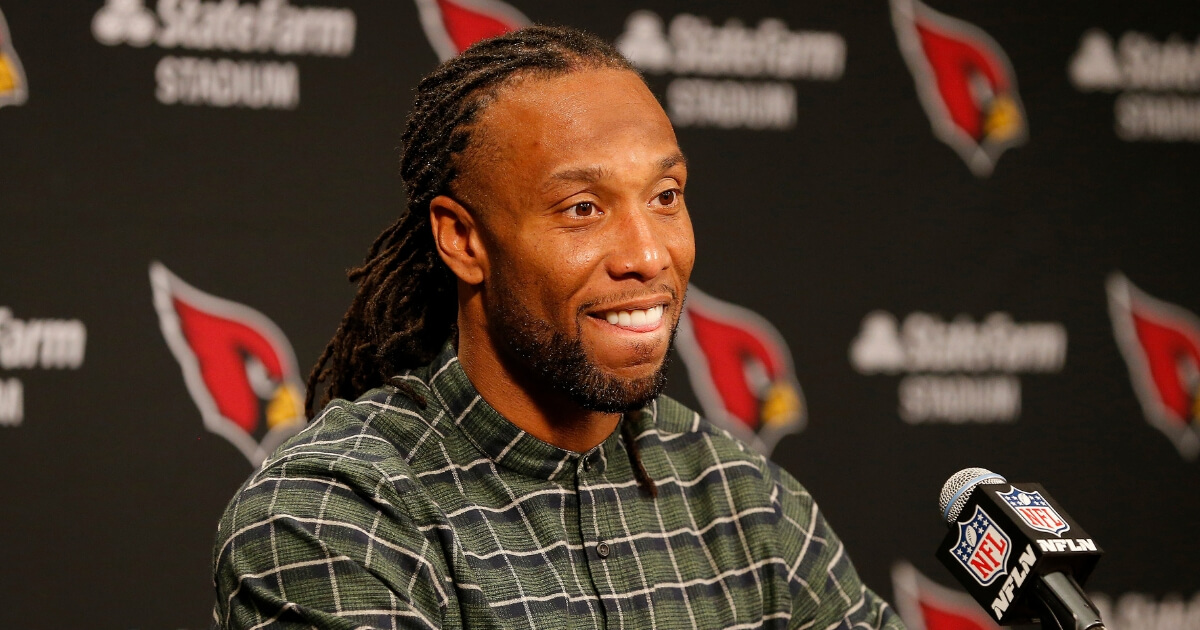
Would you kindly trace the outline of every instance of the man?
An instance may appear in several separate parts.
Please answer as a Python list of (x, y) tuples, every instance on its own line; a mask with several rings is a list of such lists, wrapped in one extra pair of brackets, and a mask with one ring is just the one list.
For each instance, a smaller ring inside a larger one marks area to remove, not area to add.
[(893, 610), (860, 583), (848, 557), (807, 493), (793, 478), (671, 399), (661, 396), (667, 355), (696, 253), (684, 195), (688, 171), (667, 116), (634, 70), (610, 45), (569, 29), (535, 27), (478, 44), (422, 80), (404, 138), (403, 172), (410, 211), (374, 242), (365, 264), (351, 273), (360, 290), (309, 381), (309, 414), (316, 390), (333, 399), (303, 432), (282, 446), (240, 490), (220, 523), (214, 553), (217, 627), (610, 628), (901, 628)]

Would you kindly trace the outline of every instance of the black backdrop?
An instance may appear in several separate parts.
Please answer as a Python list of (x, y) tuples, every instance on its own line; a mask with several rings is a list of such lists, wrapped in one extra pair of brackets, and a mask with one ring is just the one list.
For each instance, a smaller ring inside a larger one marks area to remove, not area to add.
[[(622, 44), (671, 113), (692, 168), (688, 195), (699, 255), (693, 281), (707, 297), (694, 300), (668, 391), (754, 440), (812, 490), (871, 586), (899, 604), (911, 626), (950, 630), (981, 623), (940, 585), (956, 586), (931, 555), (944, 531), (932, 506), (943, 479), (972, 464), (1045, 485), (1108, 552), (1089, 583), (1116, 630), (1200, 628), (1196, 395), (1200, 374), (1196, 199), (1200, 194), (1200, 15), (1190, 3), (909, 1), (701, 2), (646, 0), (584, 3), (405, 0), (81, 2), (0, 1), (0, 269), (0, 627), (198, 628), (208, 624), (210, 548), (218, 515), (253, 463), (227, 435), (262, 440), (269, 415), (290, 431), (287, 388), (307, 373), (353, 295), (343, 273), (404, 206), (396, 150), (413, 87), (449, 44), (521, 20), (578, 25)], [(167, 294), (213, 316), (195, 328), (170, 298), (157, 307), (148, 271), (155, 260), (196, 291)], [(255, 392), (255, 414), (242, 429), (203, 409), (232, 391)], [(185, 374), (206, 350), (236, 352), (244, 369), (206, 381)], [(301, 374), (277, 372), (252, 344), (200, 337), (234, 329), (263, 337), (285, 365), (292, 349)]]

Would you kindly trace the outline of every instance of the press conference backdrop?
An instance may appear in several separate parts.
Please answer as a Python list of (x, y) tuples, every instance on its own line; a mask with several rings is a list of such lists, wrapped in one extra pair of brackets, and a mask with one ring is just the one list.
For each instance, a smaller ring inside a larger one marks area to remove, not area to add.
[(1192, 3), (912, 0), (768, 2), (473, 0), (127, 0), (51, 2), (0, 0), (0, 567), (0, 627), (199, 628), (209, 623), (211, 548), (218, 514), (265, 453), (302, 426), (303, 379), (354, 293), (344, 273), (405, 206), (397, 165), (400, 132), (418, 79), (439, 61), (479, 38), (532, 22), (578, 25), (614, 42), (640, 69), (672, 118), (690, 166), (689, 201), (699, 254), (668, 390), (764, 451), (806, 484), (846, 543), (865, 581), (896, 604), (912, 628), (982, 630), (990, 623), (932, 556), (942, 535), (934, 495), (949, 473), (973, 465), (1043, 484), (1107, 552), (1088, 585), (1114, 630), (1200, 629), (1200, 403), (1200, 270), (1197, 263), (1200, 138), (1200, 16)]

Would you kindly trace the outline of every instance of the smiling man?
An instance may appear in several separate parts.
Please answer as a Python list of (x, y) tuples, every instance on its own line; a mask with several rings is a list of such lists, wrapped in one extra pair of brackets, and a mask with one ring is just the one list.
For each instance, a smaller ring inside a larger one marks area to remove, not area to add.
[[(684, 196), (688, 169), (666, 114), (630, 65), (607, 43), (570, 29), (534, 27), (479, 43), (423, 79), (403, 139), (402, 175), (408, 188), (408, 211), (372, 245), (364, 265), (350, 273), (360, 290), (309, 380), (310, 426), (275, 452), (239, 491), (220, 523), (214, 554), (216, 627), (423, 628), (900, 628), (893, 610), (860, 582), (846, 552), (809, 495), (792, 477), (660, 392), (696, 251)], [(318, 390), (324, 410), (313, 414)]]

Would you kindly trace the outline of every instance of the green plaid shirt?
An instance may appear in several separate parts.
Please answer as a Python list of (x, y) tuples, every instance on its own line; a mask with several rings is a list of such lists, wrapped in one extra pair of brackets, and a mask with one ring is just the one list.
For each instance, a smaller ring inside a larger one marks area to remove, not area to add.
[(632, 423), (641, 460), (659, 490), (655, 499), (639, 486), (620, 430), (585, 454), (562, 450), (525, 433), (496, 412), (474, 389), (449, 345), (431, 365), (393, 378), (393, 384), (369, 392), (356, 402), (333, 401), (310, 426), (279, 448), (243, 486), (220, 521), (214, 551), (215, 627), (420, 628), (686, 628), (705, 630), (717, 628), (904, 628), (891, 608), (861, 583), (844, 548), (805, 489), (787, 473), (675, 401), (663, 396), (622, 421)]

